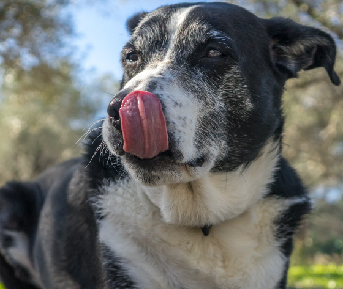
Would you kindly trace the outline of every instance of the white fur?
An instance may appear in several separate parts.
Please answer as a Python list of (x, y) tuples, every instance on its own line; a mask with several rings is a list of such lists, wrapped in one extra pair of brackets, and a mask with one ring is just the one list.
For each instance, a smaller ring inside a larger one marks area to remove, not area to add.
[(180, 183), (148, 188), (146, 189), (146, 193), (154, 204), (160, 208), (161, 214), (165, 222), (179, 225), (196, 226), (202, 226), (212, 224), (216, 224), (235, 217), (242, 213), (249, 207), (255, 204), (258, 200), (262, 199), (266, 191), (266, 187), (272, 180), (275, 167), (278, 157), (275, 143), (269, 142), (261, 152), (259, 157), (246, 168), (242, 166), (232, 172), (214, 173), (210, 173), (196, 180), (186, 183)]
[[(153, 193), (163, 195), (166, 191), (158, 191), (141, 185), (132, 180), (106, 186), (104, 194), (98, 201), (98, 205), (105, 217), (100, 223), (100, 240), (112, 249), (122, 260), (124, 266), (132, 277), (142, 288), (151, 289), (158, 288), (175, 289), (179, 288), (198, 289), (218, 288), (257, 289), (272, 289), (281, 277), (284, 269), (285, 259), (274, 236), (275, 230), (274, 220), (290, 205), (300, 200), (283, 200), (275, 198), (262, 198), (266, 191), (266, 186), (270, 182), (276, 159), (275, 150), (271, 150), (271, 144), (268, 143), (258, 159), (245, 170), (240, 169), (227, 175), (227, 183), (224, 174), (211, 174), (196, 182), (200, 189), (191, 192), (186, 189), (187, 184), (181, 185), (169, 201), (175, 201), (175, 204), (170, 203), (169, 211), (188, 209), (196, 215), (190, 216), (190, 220), (196, 220), (198, 212), (193, 210), (192, 199), (199, 201), (206, 213), (218, 217), (208, 237), (203, 236), (200, 227), (178, 225), (167, 223), (165, 213), (166, 207), (160, 205), (158, 199), (164, 199), (159, 196), (153, 197)], [(194, 195), (187, 199), (186, 194)]]
[(190, 12), (197, 6), (190, 6), (192, 7), (184, 8), (180, 9), (172, 15), (169, 21), (168, 26), (168, 34), (173, 36), (172, 39), (171, 43), (173, 44), (173, 41), (177, 40), (176, 36), (177, 36), (180, 31), (180, 29), (185, 21)]
[(133, 183), (125, 183), (114, 191), (113, 187), (108, 187), (108, 195), (101, 200), (102, 209), (107, 216), (100, 224), (100, 240), (108, 246), (121, 258), (123, 265), (134, 280), (143, 288), (151, 289), (158, 288), (174, 288), (203, 289), (211, 288), (272, 289), (281, 277), (285, 262), (285, 258), (280, 251), (274, 237), (274, 221), (286, 207), (292, 203), (288, 200), (268, 199), (260, 200), (251, 208), (237, 217), (222, 223), (213, 227), (208, 238), (202, 235), (200, 228), (173, 225), (163, 222), (159, 210), (147, 200), (143, 190)]
[(183, 25), (189, 14), (196, 6), (191, 6), (193, 7), (185, 8), (181, 9), (174, 13), (170, 19), (168, 25), (168, 34), (171, 35), (171, 39), (169, 43), (169, 46), (168, 51), (166, 55), (166, 59), (174, 59), (175, 48), (174, 47), (177, 43), (179, 39), (178, 35), (182, 32), (181, 30)]

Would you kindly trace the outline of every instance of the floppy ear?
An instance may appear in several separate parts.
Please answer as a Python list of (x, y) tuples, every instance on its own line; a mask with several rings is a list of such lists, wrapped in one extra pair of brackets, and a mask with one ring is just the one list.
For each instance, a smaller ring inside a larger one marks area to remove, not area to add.
[(277, 70), (282, 73), (287, 75), (288, 78), (297, 77), (297, 73), (302, 69), (307, 70), (319, 67), (324, 67), (326, 70), (333, 84), (338, 85), (340, 84), (340, 80), (334, 69), (334, 65), (336, 57), (336, 46), (334, 41), (330, 35), (318, 29), (298, 24), (289, 19), (276, 17), (266, 20), (268, 33), (271, 38), (271, 47), (272, 59)]
[(139, 22), (149, 13), (146, 12), (141, 12), (134, 15), (128, 19), (126, 24), (127, 28), (127, 29), (129, 32), (131, 36), (132, 34), (137, 26), (138, 26)]

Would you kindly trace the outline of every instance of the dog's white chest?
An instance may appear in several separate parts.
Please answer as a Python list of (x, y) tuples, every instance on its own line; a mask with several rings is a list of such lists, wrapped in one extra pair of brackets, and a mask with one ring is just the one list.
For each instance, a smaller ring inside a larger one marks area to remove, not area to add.
[(194, 289), (223, 288), (260, 289), (274, 289), (281, 277), (284, 267), (285, 259), (279, 249), (274, 237), (274, 229), (273, 222), (281, 209), (280, 200), (271, 199), (262, 201), (242, 215), (212, 228), (209, 237), (203, 236), (200, 228), (193, 228), (171, 225), (163, 222), (158, 208), (152, 204), (141, 189), (133, 183), (125, 183), (118, 187), (107, 187), (108, 193), (103, 196), (99, 203), (100, 208), (106, 216), (100, 223), (100, 240), (121, 258), (130, 276), (139, 284), (139, 288), (153, 289), (158, 288), (179, 289), (183, 288)]

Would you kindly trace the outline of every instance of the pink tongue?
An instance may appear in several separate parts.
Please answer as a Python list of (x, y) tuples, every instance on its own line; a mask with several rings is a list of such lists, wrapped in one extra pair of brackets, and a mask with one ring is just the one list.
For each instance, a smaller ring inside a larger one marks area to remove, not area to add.
[(164, 115), (162, 111), (161, 104), (157, 97), (152, 93), (144, 91), (133, 91), (123, 99), (119, 112), (121, 120), (121, 125), (124, 142), (123, 150), (137, 156), (142, 159), (152, 158), (162, 152), (168, 150), (168, 138)]

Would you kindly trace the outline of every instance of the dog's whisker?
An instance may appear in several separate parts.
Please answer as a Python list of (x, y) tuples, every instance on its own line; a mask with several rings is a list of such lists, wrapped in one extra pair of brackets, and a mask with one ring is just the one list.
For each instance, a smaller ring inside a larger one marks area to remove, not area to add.
[(117, 94), (113, 94), (103, 89), (99, 86), (97, 88), (102, 92), (107, 94), (113, 97), (117, 96), (115, 95)]
[(89, 162), (86, 167), (87, 168), (89, 166), (93, 159), (101, 148), (104, 147), (102, 146), (106, 144), (105, 143), (103, 140), (96, 149), (91, 158)]
[(95, 125), (100, 122), (104, 121), (106, 118), (101, 118), (103, 119), (100, 119), (92, 123), (85, 128), (83, 129), (85, 130), (89, 130), (90, 129)]
[(102, 133), (100, 133), (92, 142), (93, 145), (94, 143), (98, 138), (102, 136)]
[(76, 141), (75, 145), (78, 145), (81, 141), (86, 139), (88, 135), (94, 131), (98, 130), (99, 128), (101, 131), (102, 127), (96, 127), (98, 128), (94, 128), (89, 130), (85, 133)]

